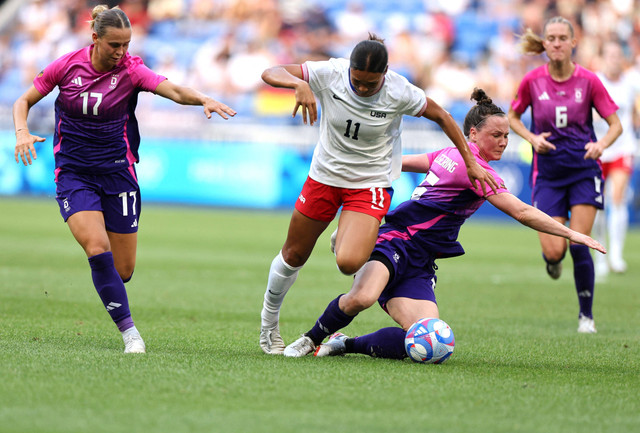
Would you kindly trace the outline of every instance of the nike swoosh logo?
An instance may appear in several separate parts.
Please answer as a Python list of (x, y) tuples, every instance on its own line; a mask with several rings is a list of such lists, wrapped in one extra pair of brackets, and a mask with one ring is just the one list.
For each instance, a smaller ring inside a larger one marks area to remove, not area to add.
[(344, 100), (339, 97), (335, 94), (332, 94), (333, 98), (340, 101), (345, 102)]

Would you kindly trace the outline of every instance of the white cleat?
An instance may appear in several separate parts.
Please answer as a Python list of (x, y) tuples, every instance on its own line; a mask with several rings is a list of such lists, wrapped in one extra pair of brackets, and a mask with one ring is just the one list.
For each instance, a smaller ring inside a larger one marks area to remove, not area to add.
[(268, 354), (277, 355), (282, 354), (285, 348), (284, 342), (280, 335), (278, 323), (273, 327), (269, 328), (265, 327), (261, 327), (259, 342), (260, 346), (264, 353)]
[(346, 350), (345, 342), (349, 337), (339, 332), (337, 332), (331, 335), (329, 340), (317, 347), (314, 353), (314, 357), (334, 356), (343, 355)]
[(316, 347), (311, 338), (303, 334), (301, 337), (289, 345), (284, 349), (283, 355), (286, 357), (302, 357), (310, 353), (314, 352)]
[(137, 330), (129, 332), (125, 331), (123, 334), (123, 339), (125, 346), (124, 353), (146, 353), (146, 347), (144, 342), (139, 332)]
[(625, 273), (627, 269), (627, 263), (622, 259), (611, 259), (610, 264), (611, 271), (615, 273)]
[(594, 322), (594, 319), (590, 318), (587, 317), (581, 314), (579, 317), (579, 325), (577, 329), (578, 334), (579, 333), (597, 333)]
[(595, 273), (595, 277), (597, 281), (605, 281), (607, 278), (609, 274), (609, 266), (607, 262), (603, 260), (597, 260), (594, 267)]

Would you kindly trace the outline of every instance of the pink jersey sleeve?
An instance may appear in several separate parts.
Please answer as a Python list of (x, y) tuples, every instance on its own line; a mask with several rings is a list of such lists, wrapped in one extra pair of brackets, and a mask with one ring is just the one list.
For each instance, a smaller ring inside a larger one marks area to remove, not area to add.
[(34, 86), (41, 95), (45, 96), (51, 92), (60, 82), (67, 68), (68, 63), (75, 52), (71, 52), (55, 60), (36, 76), (33, 82)]
[(613, 100), (604, 86), (596, 74), (590, 74), (592, 85), (593, 105), (601, 117), (605, 118), (616, 112), (619, 108)]
[(430, 168), (433, 164), (433, 161), (436, 159), (439, 154), (443, 152), (446, 148), (444, 148), (427, 154), (427, 157), (429, 161), (429, 164)]
[(521, 114), (525, 112), (527, 108), (531, 103), (530, 87), (529, 84), (531, 77), (533, 71), (526, 74), (523, 78), (518, 88), (516, 95), (514, 99), (511, 103), (511, 108), (517, 113)]
[(133, 56), (127, 60), (127, 69), (132, 78), (134, 86), (146, 91), (154, 92), (158, 85), (167, 78), (154, 72), (145, 65), (140, 57)]
[[(454, 147), (449, 147), (427, 154), (429, 161), (430, 167), (432, 167), (434, 162), (441, 154), (445, 153), (452, 157), (452, 160), (464, 170), (461, 171), (455, 170), (456, 176), (459, 176), (459, 181), (455, 182), (461, 187), (464, 184), (476, 194), (481, 197), (487, 197), (495, 194), (487, 184), (484, 189), (488, 192), (484, 195), (481, 188), (471, 186), (468, 178), (465, 164), (463, 159), (458, 150)], [(475, 143), (469, 142), (468, 144), (470, 149), (476, 160), (489, 174), (493, 176), (498, 186), (496, 189), (496, 193), (508, 192), (503, 180), (491, 166), (480, 156), (478, 148)]]

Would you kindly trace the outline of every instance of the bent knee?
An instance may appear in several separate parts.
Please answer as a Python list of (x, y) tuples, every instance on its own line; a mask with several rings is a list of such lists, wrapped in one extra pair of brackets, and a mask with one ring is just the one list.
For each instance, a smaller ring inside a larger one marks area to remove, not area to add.
[(366, 260), (349, 259), (345, 259), (338, 257), (336, 261), (337, 266), (340, 271), (341, 272), (346, 275), (352, 275), (358, 272), (366, 262)]
[(553, 263), (557, 263), (563, 260), (566, 254), (566, 250), (558, 250), (556, 251), (548, 251), (544, 252), (544, 258), (545, 258), (547, 262)]
[(98, 243), (94, 243), (96, 244), (91, 244), (84, 246), (83, 247), (88, 258), (89, 257), (93, 257), (110, 251), (109, 244), (105, 245)]
[(377, 300), (377, 298), (363, 295), (358, 295), (352, 296), (346, 295), (342, 298), (344, 299), (343, 310), (346, 314), (350, 315), (354, 315), (371, 307)]
[(126, 274), (119, 273), (120, 276), (124, 284), (125, 283), (129, 282), (132, 278), (133, 274), (133, 271), (127, 274), (125, 273)]
[(116, 264), (116, 270), (118, 274), (124, 283), (130, 281), (133, 275), (135, 266), (133, 265), (128, 265)]
[(305, 264), (309, 256), (308, 254), (304, 254), (299, 252), (292, 248), (285, 249), (283, 248), (281, 252), (282, 258), (287, 265), (294, 268), (302, 266)]

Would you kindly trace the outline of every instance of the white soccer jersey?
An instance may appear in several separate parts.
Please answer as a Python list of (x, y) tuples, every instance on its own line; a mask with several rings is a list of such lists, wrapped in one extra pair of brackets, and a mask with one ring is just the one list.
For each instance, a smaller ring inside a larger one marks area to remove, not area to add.
[[(619, 107), (617, 113), (619, 117), (623, 128), (623, 132), (609, 148), (605, 149), (600, 159), (604, 162), (611, 162), (621, 157), (629, 155), (633, 156), (636, 151), (636, 138), (634, 133), (632, 115), (635, 102), (640, 95), (640, 74), (636, 71), (633, 70), (624, 72), (618, 81), (611, 81), (605, 77), (603, 73), (596, 73), (614, 101)], [(594, 125), (596, 135), (599, 139), (608, 131), (608, 124), (603, 119), (599, 119)]]
[(303, 77), (309, 84), (321, 106), (319, 139), (314, 152), (309, 175), (312, 179), (330, 186), (349, 188), (389, 187), (400, 175), (402, 161), (401, 136), (403, 115), (421, 116), (426, 108), (426, 96), (423, 90), (409, 83), (407, 79), (392, 71), (386, 73), (383, 85), (377, 93), (369, 97), (358, 96), (351, 87), (349, 72), (349, 59), (331, 59), (317, 62), (307, 61), (302, 66)]

